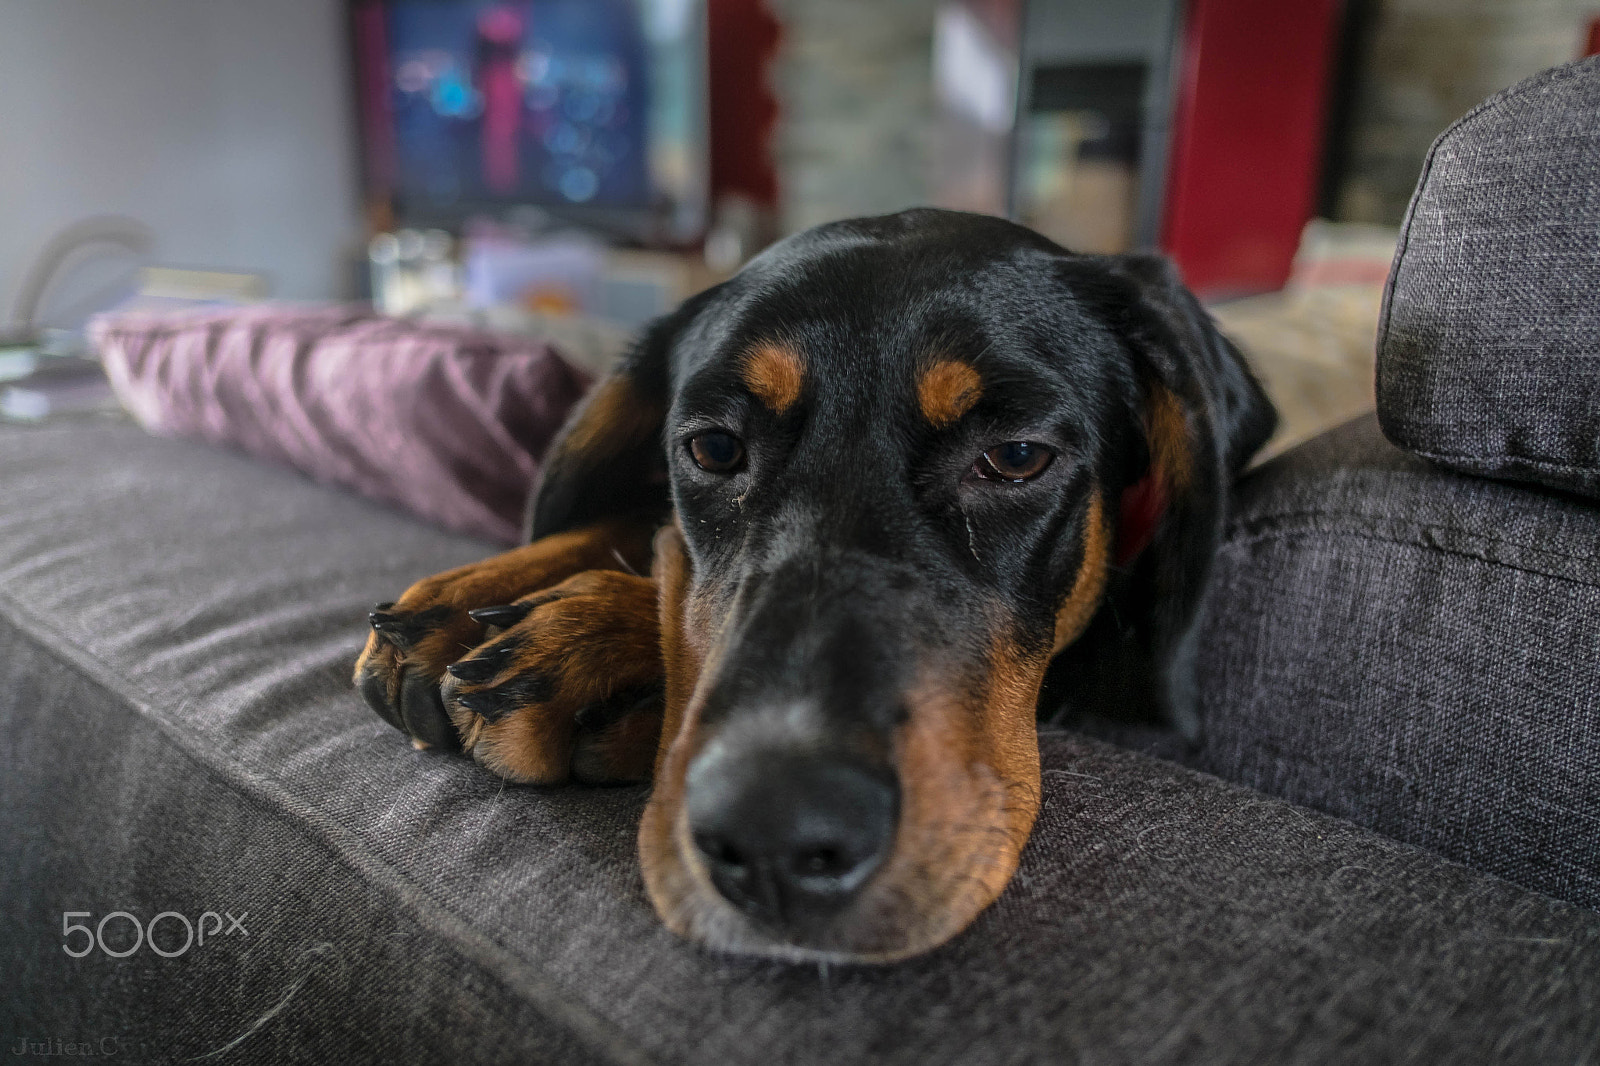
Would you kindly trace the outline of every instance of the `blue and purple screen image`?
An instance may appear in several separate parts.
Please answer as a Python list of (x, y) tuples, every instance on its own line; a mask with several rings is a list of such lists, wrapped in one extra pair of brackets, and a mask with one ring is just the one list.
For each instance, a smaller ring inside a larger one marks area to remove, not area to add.
[(388, 69), (399, 189), (403, 196), (442, 207), (475, 202), (534, 203), (629, 207), (649, 205), (652, 198), (650, 149), (651, 83), (645, 30), (635, 0), (524, 0), (507, 4), (402, 0), (387, 5)]

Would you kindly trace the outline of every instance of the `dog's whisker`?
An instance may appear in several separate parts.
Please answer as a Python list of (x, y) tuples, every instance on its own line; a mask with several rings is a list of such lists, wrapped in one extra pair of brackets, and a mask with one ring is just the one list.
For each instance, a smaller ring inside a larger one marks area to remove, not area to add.
[(637, 577), (642, 576), (628, 560), (624, 556), (618, 548), (612, 546), (611, 555), (619, 565), (624, 572)]

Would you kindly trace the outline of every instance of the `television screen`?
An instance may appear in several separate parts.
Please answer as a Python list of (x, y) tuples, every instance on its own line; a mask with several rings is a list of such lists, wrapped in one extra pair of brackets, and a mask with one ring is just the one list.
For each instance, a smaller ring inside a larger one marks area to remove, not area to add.
[(704, 0), (362, 0), (354, 11), (367, 170), (374, 192), (387, 198), (403, 224), (431, 224), (528, 204), (546, 208), (559, 215), (632, 230), (639, 236), (686, 240), (703, 226), (706, 181)]

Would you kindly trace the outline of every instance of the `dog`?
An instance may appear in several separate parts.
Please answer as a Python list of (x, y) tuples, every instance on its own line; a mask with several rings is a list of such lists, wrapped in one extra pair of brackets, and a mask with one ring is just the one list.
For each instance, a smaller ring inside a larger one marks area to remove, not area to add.
[(989, 216), (922, 209), (824, 225), (776, 243), (733, 277), (649, 326), (623, 364), (592, 391), (554, 443), (530, 505), (526, 546), (421, 581), (375, 611), (354, 681), (371, 708), (420, 746), (462, 751), (505, 780), (542, 785), (654, 781), (637, 837), (645, 884), (659, 916), (672, 931), (718, 950), (802, 960), (889, 962), (932, 949), (961, 931), (1002, 892), (1015, 870), (1041, 803), (1037, 720), (1096, 713), (1163, 722), (1195, 738), (1195, 630), (1232, 480), (1274, 430), (1276, 414), (1241, 357), (1161, 257), (1074, 255), (1023, 227)]

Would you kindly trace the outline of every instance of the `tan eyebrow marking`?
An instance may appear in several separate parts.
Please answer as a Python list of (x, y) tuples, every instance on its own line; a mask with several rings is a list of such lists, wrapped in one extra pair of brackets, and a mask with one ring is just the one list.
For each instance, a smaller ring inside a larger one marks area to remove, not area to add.
[(1097, 610), (1108, 579), (1110, 556), (1110, 538), (1104, 516), (1099, 485), (1094, 483), (1090, 490), (1091, 494), (1083, 534), (1083, 559), (1071, 589), (1057, 611), (1052, 657), (1079, 637)]
[(751, 392), (767, 407), (774, 412), (781, 414), (798, 401), (804, 377), (804, 361), (798, 353), (788, 347), (774, 343), (764, 343), (754, 347), (745, 354), (742, 366), (742, 379)]
[(966, 363), (954, 360), (939, 360), (923, 372), (918, 381), (918, 398), (920, 408), (925, 418), (936, 426), (943, 427), (955, 423), (980, 400), (983, 391), (981, 378), (975, 369)]

